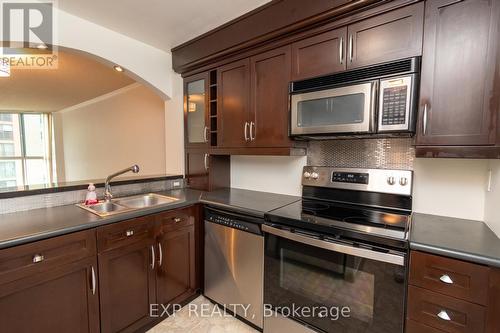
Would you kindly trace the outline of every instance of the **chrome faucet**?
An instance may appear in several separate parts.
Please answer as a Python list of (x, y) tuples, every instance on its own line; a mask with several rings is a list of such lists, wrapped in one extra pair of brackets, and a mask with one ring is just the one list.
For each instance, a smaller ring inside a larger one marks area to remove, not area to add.
[(134, 165), (130, 167), (117, 172), (110, 175), (106, 178), (105, 183), (104, 195), (104, 199), (106, 202), (110, 202), (113, 197), (111, 190), (110, 181), (114, 178), (120, 175), (124, 174), (128, 172), (138, 173), (139, 171), (139, 167), (138, 165)]

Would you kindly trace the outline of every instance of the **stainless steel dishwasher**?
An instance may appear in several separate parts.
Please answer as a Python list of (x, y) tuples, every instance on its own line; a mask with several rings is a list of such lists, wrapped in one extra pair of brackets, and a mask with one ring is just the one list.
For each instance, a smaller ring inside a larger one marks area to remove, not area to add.
[(242, 319), (259, 328), (263, 328), (263, 275), (264, 239), (261, 230), (262, 219), (208, 207), (205, 210), (205, 264), (204, 295), (216, 303), (222, 305)]

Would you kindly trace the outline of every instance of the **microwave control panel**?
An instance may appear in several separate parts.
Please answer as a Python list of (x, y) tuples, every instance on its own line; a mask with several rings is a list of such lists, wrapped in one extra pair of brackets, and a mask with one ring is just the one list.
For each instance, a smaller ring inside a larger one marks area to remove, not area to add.
[(388, 79), (380, 81), (379, 112), (379, 119), (378, 123), (379, 127), (379, 132), (388, 131), (404, 131), (410, 129), (410, 119), (412, 83), (412, 79), (411, 75), (406, 77), (401, 77)]

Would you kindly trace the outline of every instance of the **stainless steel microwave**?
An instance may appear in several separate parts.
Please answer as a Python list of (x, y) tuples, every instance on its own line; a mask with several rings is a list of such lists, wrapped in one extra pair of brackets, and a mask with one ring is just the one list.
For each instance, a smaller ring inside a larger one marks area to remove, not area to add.
[(365, 135), (404, 135), (411, 136), (415, 131), (419, 80), (420, 58), (411, 58), (405, 60), (363, 68), (322, 77), (292, 82), (290, 92), (291, 114), (291, 135), (307, 137)]

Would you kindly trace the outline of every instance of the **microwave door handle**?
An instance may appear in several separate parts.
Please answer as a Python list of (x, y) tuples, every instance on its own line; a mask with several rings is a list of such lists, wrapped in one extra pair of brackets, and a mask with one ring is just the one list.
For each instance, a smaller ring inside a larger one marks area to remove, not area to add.
[(394, 264), (400, 266), (404, 266), (404, 256), (388, 253), (373, 251), (368, 249), (355, 247), (329, 241), (325, 241), (305, 236), (265, 225), (262, 225), (262, 230), (267, 233), (293, 241), (319, 248), (327, 250), (360, 257), (377, 261)]

